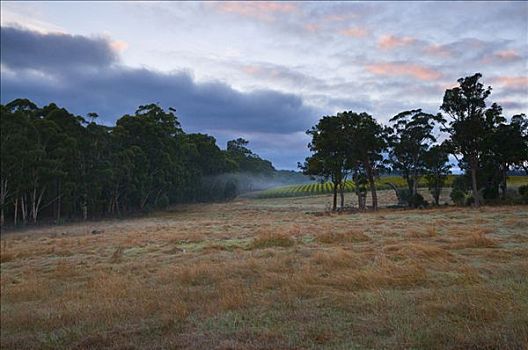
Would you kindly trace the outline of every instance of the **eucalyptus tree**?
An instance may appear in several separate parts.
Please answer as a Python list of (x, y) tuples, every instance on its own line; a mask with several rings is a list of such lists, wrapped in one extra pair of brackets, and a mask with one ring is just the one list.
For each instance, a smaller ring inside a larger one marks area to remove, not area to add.
[(261, 158), (247, 147), (250, 142), (242, 138), (228, 141), (227, 144), (226, 154), (231, 164), (236, 164), (236, 169), (240, 172), (265, 175), (272, 175), (275, 171), (275, 169), (270, 161)]
[[(313, 155), (306, 158), (304, 164), (298, 164), (305, 174), (320, 177), (326, 180), (331, 180), (333, 187), (333, 195), (332, 210), (337, 210), (337, 194), (345, 179), (347, 171), (346, 165), (348, 146), (342, 116), (339, 115), (335, 116), (325, 116), (321, 118), (317, 124), (306, 132), (312, 139), (308, 146)], [(342, 207), (344, 201), (342, 200)]]
[(125, 162), (131, 162), (128, 166), (133, 170), (125, 196), (131, 200), (141, 210), (157, 204), (162, 195), (169, 191), (170, 186), (178, 186), (178, 182), (183, 176), (177, 172), (186, 170), (178, 164), (181, 157), (179, 145), (180, 140), (183, 136), (183, 132), (177, 119), (172, 110), (166, 111), (156, 104), (140, 105), (134, 115), (126, 115), (118, 120), (112, 134), (118, 147), (117, 154), (121, 154)]
[(387, 149), (387, 134), (388, 130), (380, 124), (370, 115), (366, 113), (357, 113), (350, 111), (337, 114), (343, 119), (343, 132), (345, 140), (345, 158), (349, 166), (355, 163), (361, 164), (370, 188), (372, 199), (372, 209), (377, 210), (378, 206), (378, 202), (375, 179), (379, 174), (380, 170), (384, 168), (383, 152)]
[(17, 225), (19, 208), (24, 203), (22, 210), (23, 221), (26, 221), (26, 207), (24, 202), (20, 198), (24, 198), (28, 184), (28, 173), (33, 165), (31, 161), (31, 156), (35, 153), (36, 149), (34, 141), (37, 137), (36, 131), (32, 124), (32, 116), (38, 108), (28, 100), (19, 99), (5, 105), (0, 105), (0, 156), (1, 160), (0, 165), (0, 224), (3, 226), (5, 222), (5, 214), (9, 206), (13, 204), (13, 222)]
[(417, 205), (415, 199), (417, 195), (418, 180), (426, 171), (425, 157), (431, 144), (437, 141), (433, 133), (436, 123), (446, 122), (440, 114), (435, 115), (426, 113), (419, 109), (415, 110), (405, 111), (398, 114), (389, 120), (392, 124), (388, 138), (390, 148), (389, 153), (389, 159), (393, 169), (401, 174), (407, 183), (409, 194), (409, 206)]
[[(488, 186), (493, 187), (492, 190), (496, 193), (500, 192), (501, 199), (505, 200), (507, 189), (507, 179), (508, 171), (515, 167), (520, 168), (528, 162), (528, 138), (526, 135), (528, 123), (524, 114), (513, 116), (510, 123), (505, 122), (504, 118), (499, 118), (489, 115), (491, 111), (488, 115), (488, 119), (490, 123), (498, 121), (498, 125), (492, 125), (488, 134), (487, 141), (487, 152), (484, 153), (483, 162), (488, 167)], [(500, 109), (495, 112), (500, 114)]]
[(482, 76), (479, 72), (474, 75), (458, 79), (459, 86), (446, 90), (443, 98), (443, 102), (440, 109), (446, 113), (451, 119), (442, 130), (449, 133), (451, 150), (453, 154), (462, 156), (461, 162), (467, 164), (471, 179), (473, 202), (475, 207), (480, 206), (480, 198), (478, 184), (478, 174), (481, 160), (485, 150), (485, 141), (489, 131), (489, 123), (486, 123), (486, 100), (491, 93), (491, 87), (486, 88), (479, 81)]
[(423, 154), (424, 173), (426, 182), (429, 190), (433, 198), (435, 205), (439, 206), (439, 200), (441, 192), (445, 184), (447, 178), (450, 173), (451, 165), (449, 164), (448, 153), (443, 145), (433, 145)]

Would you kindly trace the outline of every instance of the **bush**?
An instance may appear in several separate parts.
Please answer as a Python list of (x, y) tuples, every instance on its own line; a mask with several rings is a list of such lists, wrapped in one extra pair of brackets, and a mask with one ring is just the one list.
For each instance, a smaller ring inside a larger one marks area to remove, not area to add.
[(416, 208), (424, 207), (428, 206), (428, 203), (421, 194), (417, 193), (413, 196), (411, 194), (409, 190), (407, 189), (402, 189), (400, 190), (399, 191), (400, 195), (400, 199), (401, 201), (406, 203), (409, 207)]
[(472, 195), (469, 192), (470, 185), (467, 176), (459, 176), (454, 179), (452, 186), (452, 190), (450, 194), (451, 199), (456, 205), (461, 206), (469, 206), (473, 201)]
[(523, 185), (518, 188), (518, 192), (521, 196), (521, 199), (523, 203), (528, 204), (528, 185)]
[(156, 206), (162, 208), (166, 208), (168, 207), (170, 203), (169, 198), (165, 193), (164, 195), (162, 195), (157, 199)]
[(230, 200), (234, 199), (237, 195), (237, 185), (234, 180), (230, 180), (225, 184), (224, 191), (224, 199), (226, 200)]
[(428, 203), (421, 194), (417, 193), (409, 199), (409, 205), (412, 207), (416, 208), (420, 208), (427, 207), (428, 205)]
[(453, 188), (450, 194), (450, 197), (451, 199), (456, 205), (461, 206), (465, 205), (466, 198), (468, 193), (459, 188)]

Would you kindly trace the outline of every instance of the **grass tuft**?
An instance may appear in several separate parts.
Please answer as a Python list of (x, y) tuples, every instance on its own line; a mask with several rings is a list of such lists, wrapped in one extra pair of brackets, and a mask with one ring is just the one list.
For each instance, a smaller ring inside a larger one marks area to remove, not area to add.
[(250, 245), (250, 249), (258, 249), (276, 247), (290, 247), (294, 245), (296, 241), (292, 237), (285, 233), (271, 232), (266, 232), (259, 235), (252, 241)]

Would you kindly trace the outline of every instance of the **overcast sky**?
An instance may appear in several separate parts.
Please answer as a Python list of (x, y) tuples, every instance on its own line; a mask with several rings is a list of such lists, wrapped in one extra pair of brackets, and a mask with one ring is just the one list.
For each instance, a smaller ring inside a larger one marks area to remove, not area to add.
[(308, 155), (306, 131), (322, 116), (344, 110), (365, 111), (384, 122), (402, 110), (419, 108), (437, 114), (445, 89), (455, 86), (457, 78), (482, 72), (484, 84), (494, 87), (490, 100), (502, 105), (506, 116), (528, 111), (528, 2), (181, 2), (18, 2), (1, 1), (1, 102), (5, 103), (17, 97), (27, 97), (42, 106), (52, 101), (80, 115), (97, 111), (105, 124), (111, 124), (123, 114), (134, 112), (138, 105), (157, 101), (164, 107), (173, 106), (186, 132), (203, 132), (215, 136), (223, 149), (228, 138), (244, 137), (250, 141), (250, 148), (281, 169), (292, 169)]

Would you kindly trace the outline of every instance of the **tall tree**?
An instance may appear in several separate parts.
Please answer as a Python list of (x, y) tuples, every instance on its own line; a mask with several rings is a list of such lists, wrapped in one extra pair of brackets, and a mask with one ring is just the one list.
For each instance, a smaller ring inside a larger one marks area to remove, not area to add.
[(320, 119), (318, 123), (306, 132), (313, 138), (308, 146), (314, 154), (306, 159), (303, 165), (298, 164), (305, 174), (314, 176), (318, 176), (331, 181), (333, 185), (333, 195), (332, 210), (337, 210), (337, 198), (338, 190), (345, 178), (347, 170), (346, 167), (346, 157), (347, 147), (346, 138), (344, 132), (343, 118), (340, 116), (325, 116)]
[(356, 113), (349, 111), (337, 114), (343, 119), (343, 130), (345, 142), (345, 158), (349, 164), (354, 164), (354, 162), (360, 162), (364, 171), (369, 184), (372, 198), (372, 208), (377, 211), (378, 205), (377, 193), (375, 183), (375, 177), (379, 176), (379, 171), (384, 168), (383, 156), (382, 153), (387, 149), (387, 129), (380, 124), (370, 115), (366, 113)]
[(491, 92), (491, 87), (486, 88), (479, 81), (482, 76), (479, 72), (474, 75), (458, 79), (459, 86), (445, 91), (443, 102), (440, 108), (451, 118), (448, 124), (442, 129), (450, 134), (450, 144), (455, 155), (462, 155), (462, 161), (467, 164), (471, 176), (472, 192), (475, 207), (480, 206), (480, 198), (477, 180), (481, 158), (484, 152), (483, 144), (487, 135), (487, 131), (485, 115), (486, 109), (486, 100)]
[(27, 184), (27, 175), (31, 165), (31, 156), (35, 151), (35, 145), (34, 141), (37, 136), (36, 131), (31, 122), (32, 116), (37, 111), (37, 106), (32, 103), (28, 100), (19, 99), (12, 102), (5, 106), (0, 104), (0, 150), (1, 154), (0, 171), (0, 226), (3, 226), (5, 222), (5, 214), (8, 204), (12, 203), (14, 207), (13, 212), (13, 221), (16, 226), (20, 202), (20, 198), (26, 190)]
[(228, 141), (226, 153), (229, 159), (235, 164), (237, 164), (237, 171), (256, 174), (272, 175), (275, 170), (272, 164), (268, 161), (261, 158), (250, 150), (247, 146), (249, 142), (241, 137), (237, 139)]
[(449, 174), (451, 166), (448, 161), (448, 153), (442, 145), (433, 145), (430, 149), (426, 151), (423, 157), (424, 173), (428, 188), (433, 198), (435, 205), (439, 206), (439, 200), (442, 189)]
[(167, 111), (155, 104), (140, 106), (134, 115), (127, 115), (118, 120), (112, 133), (119, 145), (121, 151), (132, 151), (124, 154), (130, 155), (134, 170), (127, 197), (136, 202), (141, 211), (156, 204), (159, 200), (179, 178), (176, 174), (177, 170), (185, 171), (184, 167), (180, 168), (177, 160), (180, 156), (179, 150), (180, 138), (183, 138), (183, 132), (175, 115), (171, 110)]
[(433, 132), (436, 123), (445, 122), (440, 114), (436, 115), (425, 113), (420, 109), (415, 110), (404, 111), (391, 118), (392, 126), (390, 130), (389, 143), (391, 147), (389, 153), (389, 158), (393, 168), (400, 173), (407, 183), (410, 196), (409, 205), (415, 205), (416, 201), (414, 200), (417, 195), (418, 179), (424, 174), (426, 166), (425, 161), (425, 156), (429, 148), (431, 143), (436, 142)]
[(515, 167), (521, 167), (524, 163), (528, 162), (528, 138), (524, 135), (528, 124), (526, 118), (523, 114), (512, 117), (511, 122), (507, 123), (504, 117), (500, 117), (501, 109), (490, 109), (487, 114), (487, 120), (489, 124), (489, 131), (486, 140), (486, 151), (483, 157), (487, 178), (486, 185), (491, 188), (491, 192), (500, 192), (500, 196), (503, 201), (506, 197), (508, 171)]

